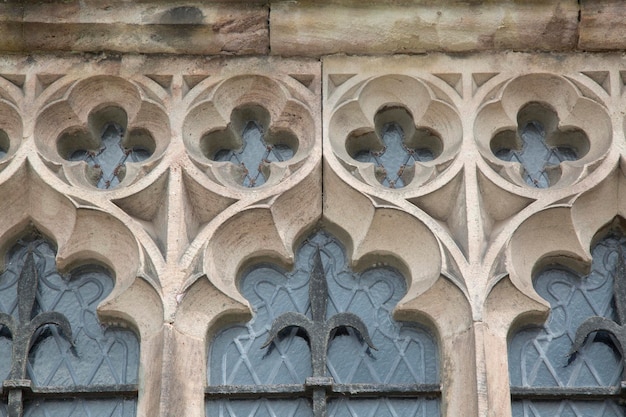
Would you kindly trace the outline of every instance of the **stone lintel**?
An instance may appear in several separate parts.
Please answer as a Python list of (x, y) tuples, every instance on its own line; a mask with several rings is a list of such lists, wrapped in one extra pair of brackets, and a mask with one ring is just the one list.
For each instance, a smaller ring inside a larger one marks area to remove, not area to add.
[(580, 27), (579, 48), (585, 50), (609, 50), (622, 49), (626, 48), (626, 2), (619, 0), (604, 0), (600, 1), (588, 0), (581, 0), (581, 16)]
[(579, 6), (577, 0), (513, 1), (455, 1), (437, 2), (429, 1), (365, 2), (360, 4), (353, 1), (315, 2), (310, 0), (273, 2), (271, 6), (271, 50), (273, 54), (307, 56), (317, 56), (336, 53), (365, 54), (418, 53), (432, 51), (457, 52), (490, 50), (559, 51), (576, 49)]
[(185, 3), (156, 1), (129, 2), (120, 0), (98, 1), (91, 0), (81, 1), (26, 2), (11, 0), (0, 5), (0, 51), (14, 52), (29, 51), (72, 51), (85, 52), (100, 51), (156, 53), (249, 55), (267, 54), (268, 50), (268, 6), (258, 2), (205, 2), (194, 0)]

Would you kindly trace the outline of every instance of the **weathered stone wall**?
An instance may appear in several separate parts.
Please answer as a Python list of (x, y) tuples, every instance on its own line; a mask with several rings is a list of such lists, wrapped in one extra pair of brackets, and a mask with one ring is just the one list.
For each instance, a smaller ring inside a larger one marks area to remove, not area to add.
[(61, 1), (10, 0), (0, 3), (0, 51), (12, 52), (59, 51), (75, 52), (96, 51), (190, 54), (318, 56), (340, 53), (369, 55), (399, 53), (494, 51), (499, 50), (532, 51), (581, 51), (618, 50), (626, 47), (626, 4), (619, 0), (444, 0), (392, 0), (370, 1), (350, 0), (198, 1), (65, 0)]

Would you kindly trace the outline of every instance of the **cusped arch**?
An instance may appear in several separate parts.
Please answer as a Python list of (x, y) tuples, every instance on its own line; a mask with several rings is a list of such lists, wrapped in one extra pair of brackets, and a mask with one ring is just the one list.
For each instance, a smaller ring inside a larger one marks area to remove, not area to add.
[(146, 93), (144, 89), (134, 82), (113, 76), (100, 75), (82, 79), (69, 80), (63, 79), (57, 95), (51, 93), (48, 102), (44, 103), (36, 117), (34, 132), (35, 143), (40, 154), (46, 163), (65, 180), (71, 184), (93, 189), (95, 185), (88, 164), (76, 158), (76, 151), (90, 152), (96, 156), (100, 152), (101, 140), (110, 126), (114, 125), (120, 136), (120, 144), (125, 150), (139, 148), (150, 156), (140, 163), (133, 163), (129, 160), (124, 164), (121, 185), (126, 186), (131, 185), (157, 165), (169, 144), (171, 135), (168, 117), (164, 105)]
[(512, 235), (506, 249), (506, 274), (492, 277), (483, 306), (483, 316), (486, 327), (485, 343), (489, 343), (492, 355), (486, 359), (488, 378), (492, 381), (491, 408), (503, 414), (511, 414), (508, 396), (503, 396), (501, 390), (509, 388), (509, 372), (503, 372), (501, 358), (507, 357), (507, 340), (516, 330), (529, 325), (539, 325), (545, 322), (549, 313), (549, 303), (537, 294), (533, 285), (535, 275), (551, 265), (557, 265), (585, 276), (591, 265), (591, 248), (612, 229), (625, 230), (626, 208), (620, 198), (625, 189), (624, 173), (618, 166), (607, 178), (592, 189), (577, 196), (570, 204), (545, 208), (531, 215), (519, 225)]
[[(147, 379), (140, 369), (147, 369), (146, 364), (161, 360), (159, 350), (163, 316), (163, 309), (158, 281), (143, 271), (144, 256), (137, 241), (129, 229), (119, 220), (100, 209), (80, 207), (70, 199), (53, 190), (37, 176), (26, 162), (13, 176), (0, 185), (0, 193), (14, 197), (0, 200), (0, 210), (6, 214), (0, 221), (0, 251), (4, 254), (15, 243), (16, 239), (29, 230), (36, 230), (51, 240), (56, 248), (56, 267), (60, 273), (67, 273), (84, 265), (100, 265), (109, 271), (114, 282), (112, 291), (98, 306), (97, 312), (103, 322), (119, 326), (133, 328), (140, 340), (140, 364), (139, 387), (148, 393), (139, 400), (138, 415), (150, 414), (157, 411), (158, 399), (155, 395), (159, 390), (151, 386), (160, 382)], [(0, 257), (2, 263), (5, 257)]]

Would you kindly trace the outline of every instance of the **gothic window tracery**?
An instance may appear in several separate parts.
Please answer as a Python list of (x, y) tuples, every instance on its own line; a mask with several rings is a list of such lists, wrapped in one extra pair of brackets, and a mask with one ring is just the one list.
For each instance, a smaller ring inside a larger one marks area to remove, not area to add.
[(395, 322), (391, 317), (392, 309), (406, 290), (403, 278), (397, 271), (389, 268), (373, 268), (358, 274), (347, 268), (344, 250), (334, 237), (320, 231), (306, 239), (298, 252), (294, 271), (286, 272), (268, 264), (253, 267), (242, 279), (241, 288), (255, 310), (254, 319), (245, 326), (231, 327), (221, 331), (210, 344), (208, 367), (207, 416), (275, 415), (345, 416), (356, 415), (397, 416), (439, 416), (439, 378), (438, 351), (434, 338), (424, 328), (408, 323)]
[[(570, 270), (554, 267), (543, 270), (535, 279), (535, 288), (540, 295), (550, 302), (551, 310), (549, 320), (540, 328), (531, 328), (518, 331), (512, 336), (509, 347), (509, 367), (511, 382), (513, 416), (621, 416), (626, 411), (620, 402), (621, 384), (624, 379), (622, 335), (620, 325), (623, 296), (621, 289), (625, 278), (624, 251), (626, 240), (621, 233), (613, 233), (601, 240), (592, 251), (593, 261), (590, 273), (582, 277)], [(591, 325), (587, 323), (602, 323), (610, 325)]]
[(113, 281), (107, 270), (97, 265), (85, 265), (75, 269), (67, 275), (61, 275), (56, 268), (54, 247), (35, 230), (20, 238), (8, 254), (4, 271), (0, 276), (0, 347), (0, 376), (3, 380), (3, 390), (0, 414), (7, 417), (18, 417), (103, 415), (119, 417), (131, 417), (136, 413), (139, 348), (138, 339), (132, 331), (119, 328), (101, 326), (94, 309), (112, 289)]

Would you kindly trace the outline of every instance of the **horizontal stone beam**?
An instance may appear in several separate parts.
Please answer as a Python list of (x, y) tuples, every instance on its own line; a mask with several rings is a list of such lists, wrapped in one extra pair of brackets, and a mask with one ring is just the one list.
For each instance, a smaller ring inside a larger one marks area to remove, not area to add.
[(622, 50), (626, 48), (626, 3), (622, 0), (581, 0), (581, 16), (580, 29), (579, 48), (585, 50)]
[(271, 50), (274, 55), (318, 56), (337, 53), (359, 54), (419, 53), (433, 51), (458, 52), (490, 50), (522, 50), (563, 51), (576, 49), (579, 6), (577, 0), (481, 1), (388, 1), (376, 2), (368, 1), (358, 2), (351, 0), (322, 2), (310, 0), (280, 1), (271, 3)]
[(622, 0), (319, 0), (136, 0), (49, 0), (45, 1), (5, 0), (0, 3), (0, 52), (94, 52), (195, 54), (210, 55), (273, 55), (318, 57), (338, 53), (370, 55), (401, 53), (448, 52), (468, 52), (492, 50), (539, 51), (626, 50), (626, 3)]
[(11, 0), (0, 4), (0, 51), (75, 51), (82, 52), (103, 51), (153, 53), (251, 55), (266, 54), (269, 46), (268, 25), (269, 6), (256, 1), (247, 2), (209, 3), (196, 0), (185, 2), (101, 0), (37, 2)]

